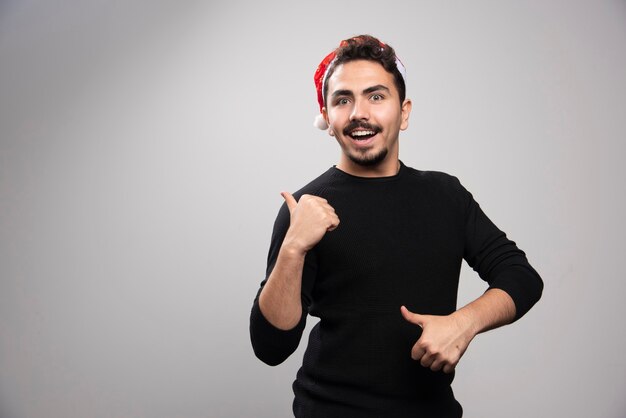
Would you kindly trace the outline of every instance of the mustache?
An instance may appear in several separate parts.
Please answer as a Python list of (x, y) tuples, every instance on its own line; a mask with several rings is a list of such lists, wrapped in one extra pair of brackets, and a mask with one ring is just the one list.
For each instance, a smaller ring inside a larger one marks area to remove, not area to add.
[(382, 131), (382, 128), (376, 125), (370, 124), (361, 120), (354, 120), (349, 123), (343, 130), (343, 135), (347, 135), (354, 130), (360, 128), (366, 130), (370, 130), (378, 133)]

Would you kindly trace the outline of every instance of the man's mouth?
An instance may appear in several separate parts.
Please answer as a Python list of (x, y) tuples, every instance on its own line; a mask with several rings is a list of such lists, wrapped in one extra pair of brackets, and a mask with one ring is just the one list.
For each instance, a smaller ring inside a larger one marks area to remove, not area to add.
[(380, 127), (361, 120), (352, 120), (344, 129), (343, 134), (349, 137), (356, 142), (364, 146), (368, 144), (370, 139), (376, 135), (382, 130)]
[(359, 129), (348, 133), (348, 136), (357, 141), (364, 141), (374, 136), (377, 132), (374, 130), (365, 130)]

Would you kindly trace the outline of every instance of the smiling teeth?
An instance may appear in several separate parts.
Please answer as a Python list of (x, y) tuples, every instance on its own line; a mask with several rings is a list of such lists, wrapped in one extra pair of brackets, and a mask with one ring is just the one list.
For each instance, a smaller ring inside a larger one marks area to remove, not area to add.
[(350, 134), (353, 136), (359, 137), (362, 136), (374, 135), (375, 133), (372, 131), (355, 131)]

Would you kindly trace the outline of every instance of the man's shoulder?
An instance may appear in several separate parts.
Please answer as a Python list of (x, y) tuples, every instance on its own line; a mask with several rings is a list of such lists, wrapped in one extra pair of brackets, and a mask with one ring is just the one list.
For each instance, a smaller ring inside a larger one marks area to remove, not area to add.
[(323, 191), (327, 189), (332, 182), (336, 180), (335, 176), (333, 174), (334, 170), (333, 166), (306, 184), (298, 190), (293, 193), (294, 197), (298, 198), (304, 194), (309, 194), (319, 196)]
[(462, 187), (458, 178), (454, 175), (442, 171), (430, 170), (421, 170), (406, 166), (407, 176), (411, 181), (419, 181), (437, 187), (445, 188), (453, 190), (458, 190)]
[(426, 199), (433, 205), (443, 208), (466, 208), (468, 203), (471, 199), (471, 193), (468, 192), (456, 176), (445, 172), (432, 170), (419, 170), (407, 167), (407, 189), (414, 190), (418, 193), (408, 195), (420, 200)]

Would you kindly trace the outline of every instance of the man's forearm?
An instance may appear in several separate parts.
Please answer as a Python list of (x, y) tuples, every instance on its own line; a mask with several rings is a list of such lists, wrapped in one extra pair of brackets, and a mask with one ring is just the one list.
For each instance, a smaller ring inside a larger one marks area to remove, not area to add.
[(289, 246), (283, 245), (277, 258), (276, 263), (268, 279), (259, 296), (259, 306), (262, 313), (269, 322), (276, 327), (283, 330), (289, 330), (295, 327), (300, 321), (302, 314), (301, 293), (302, 275), (305, 257), (306, 253), (293, 249)]
[(482, 332), (502, 326), (510, 323), (515, 319), (516, 309), (513, 300), (506, 292), (500, 289), (490, 289), (472, 302), (456, 311), (453, 315), (458, 317), (468, 324), (472, 337)]

